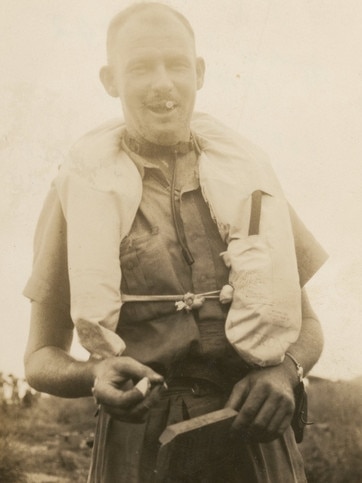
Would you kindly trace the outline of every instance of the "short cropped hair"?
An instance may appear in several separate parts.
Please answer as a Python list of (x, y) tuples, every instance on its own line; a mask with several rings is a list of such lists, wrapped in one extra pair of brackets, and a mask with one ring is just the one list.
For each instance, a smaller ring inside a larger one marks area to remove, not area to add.
[(158, 2), (142, 2), (130, 6), (119, 12), (110, 22), (107, 33), (107, 50), (108, 60), (109, 60), (111, 48), (117, 33), (122, 26), (131, 18), (144, 11), (156, 9), (162, 10), (171, 14), (185, 26), (194, 41), (195, 41), (195, 37), (193, 29), (190, 23), (185, 16), (173, 8)]

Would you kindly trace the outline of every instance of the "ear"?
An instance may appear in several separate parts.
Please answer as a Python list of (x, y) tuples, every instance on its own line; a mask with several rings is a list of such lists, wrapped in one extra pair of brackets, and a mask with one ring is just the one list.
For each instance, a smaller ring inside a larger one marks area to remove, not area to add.
[(108, 65), (101, 67), (99, 74), (100, 79), (106, 91), (110, 96), (115, 97), (119, 97), (117, 88), (116, 87), (114, 83), (113, 74), (112, 70)]
[(204, 83), (205, 66), (205, 62), (203, 58), (199, 57), (197, 57), (196, 62), (197, 83), (197, 90), (201, 89)]

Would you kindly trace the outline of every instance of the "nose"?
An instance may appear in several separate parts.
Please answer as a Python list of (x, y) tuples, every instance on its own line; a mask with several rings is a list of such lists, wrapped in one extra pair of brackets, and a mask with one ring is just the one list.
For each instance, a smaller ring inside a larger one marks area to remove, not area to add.
[(152, 88), (157, 92), (168, 92), (173, 88), (173, 83), (169, 72), (167, 68), (164, 64), (160, 63), (155, 67), (154, 72), (152, 83)]

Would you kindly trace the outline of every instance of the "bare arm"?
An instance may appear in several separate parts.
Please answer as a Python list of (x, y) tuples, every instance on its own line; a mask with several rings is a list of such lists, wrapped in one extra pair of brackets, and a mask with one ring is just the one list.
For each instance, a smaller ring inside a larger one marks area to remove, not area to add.
[[(283, 362), (276, 366), (251, 371), (246, 377), (236, 384), (226, 405), (240, 411), (233, 425), (235, 430), (239, 430), (252, 436), (261, 441), (269, 441), (281, 435), (290, 424), (294, 412), (295, 404), (293, 390), (298, 383), (298, 377), (294, 363), (287, 356)], [(323, 338), (320, 324), (310, 305), (306, 292), (302, 290), (302, 327), (298, 340), (290, 347), (289, 352), (297, 359), (304, 369), (305, 375), (312, 368), (319, 358), (323, 347)]]
[(137, 380), (147, 377), (151, 383), (159, 384), (163, 382), (163, 378), (151, 369), (128, 357), (112, 357), (102, 360), (77, 361), (69, 353), (73, 335), (72, 322), (68, 313), (53, 305), (33, 302), (32, 306), (31, 323), (28, 343), (25, 355), (25, 366), (26, 376), (30, 385), (39, 391), (62, 397), (81, 397), (94, 395), (99, 403), (104, 404), (108, 412), (119, 419), (134, 420), (142, 419), (150, 406), (150, 395), (144, 396), (141, 392), (134, 388), (130, 381)]
[[(322, 352), (324, 340), (320, 323), (310, 304), (306, 291), (303, 288), (302, 293), (302, 325), (299, 337), (295, 344), (291, 345), (289, 351), (298, 361), (303, 367), (305, 376), (311, 370), (318, 360)], [(289, 367), (292, 379), (295, 378), (295, 367), (292, 361), (287, 357), (282, 364), (290, 366)]]
[(84, 362), (75, 360), (69, 353), (73, 335), (72, 322), (69, 314), (55, 305), (32, 302), (30, 331), (24, 360), (26, 376), (30, 385), (39, 391), (62, 397), (73, 397), (90, 396), (94, 378), (94, 361)]

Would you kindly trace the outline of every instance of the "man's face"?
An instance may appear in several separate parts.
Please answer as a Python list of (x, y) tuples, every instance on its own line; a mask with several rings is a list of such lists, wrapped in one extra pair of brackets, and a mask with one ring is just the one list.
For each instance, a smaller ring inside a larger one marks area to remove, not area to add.
[(203, 86), (204, 63), (202, 59), (196, 58), (193, 39), (187, 29), (177, 18), (166, 12), (151, 13), (145, 12), (129, 20), (119, 29), (111, 48), (109, 65), (101, 76), (108, 93), (121, 99), (126, 124), (129, 134), (139, 139), (143, 138), (154, 143), (170, 145), (190, 138), (190, 121), (195, 101), (196, 91)]

